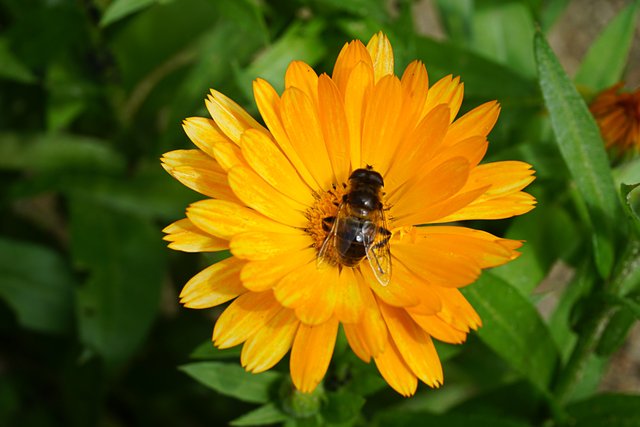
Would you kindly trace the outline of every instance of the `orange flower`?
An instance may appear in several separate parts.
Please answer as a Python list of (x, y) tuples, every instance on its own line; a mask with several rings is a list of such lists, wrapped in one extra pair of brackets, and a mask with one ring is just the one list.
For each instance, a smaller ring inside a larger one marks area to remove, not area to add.
[[(415, 392), (418, 379), (435, 388), (443, 383), (443, 372), (432, 338), (449, 343), (463, 343), (469, 330), (478, 328), (482, 321), (458, 289), (475, 281), (482, 269), (497, 266), (516, 258), (521, 243), (450, 223), (464, 220), (505, 218), (529, 212), (536, 200), (522, 190), (534, 179), (530, 165), (513, 160), (479, 165), (488, 147), (487, 136), (497, 120), (500, 109), (496, 102), (487, 102), (455, 120), (463, 98), (463, 84), (449, 75), (429, 87), (426, 67), (418, 60), (409, 65), (400, 79), (393, 74), (394, 60), (390, 41), (381, 33), (374, 35), (366, 47), (358, 40), (344, 45), (331, 75), (317, 75), (306, 63), (292, 61), (285, 75), (285, 91), (280, 95), (262, 78), (254, 82), (254, 97), (266, 128), (230, 99), (213, 89), (206, 103), (212, 118), (188, 118), (183, 127), (198, 149), (168, 152), (162, 159), (165, 169), (184, 184), (210, 198), (190, 205), (186, 217), (165, 228), (170, 248), (190, 252), (230, 250), (232, 257), (206, 268), (187, 283), (180, 296), (183, 305), (193, 308), (208, 308), (233, 300), (218, 319), (213, 332), (213, 343), (221, 349), (242, 344), (241, 364), (255, 374), (271, 368), (290, 351), (290, 371), (295, 387), (309, 393), (321, 382), (329, 365), (340, 324), (354, 353), (367, 363), (372, 359), (387, 382), (405, 397)], [(356, 265), (348, 266), (332, 246), (325, 262), (318, 262), (318, 255), (326, 240), (344, 233), (329, 225), (344, 213), (343, 195), (350, 194), (349, 178), (354, 170), (369, 166), (383, 178), (383, 187), (366, 194), (380, 205), (368, 213), (380, 219), (386, 213), (387, 223), (380, 222), (374, 250), (394, 267), (392, 272), (384, 262), (384, 280), (379, 280), (370, 266), (371, 253), (355, 243), (372, 221), (349, 216)]]
[(622, 92), (623, 83), (619, 83), (600, 93), (590, 105), (590, 109), (598, 124), (607, 148), (613, 148), (625, 153), (633, 148), (640, 149), (640, 87), (633, 92)]

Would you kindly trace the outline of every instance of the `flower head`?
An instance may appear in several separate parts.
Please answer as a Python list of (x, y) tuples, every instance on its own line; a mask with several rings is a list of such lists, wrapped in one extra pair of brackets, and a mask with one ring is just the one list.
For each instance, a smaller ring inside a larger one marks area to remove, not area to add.
[[(357, 40), (344, 45), (331, 75), (318, 75), (306, 63), (292, 61), (285, 75), (285, 91), (280, 95), (262, 78), (254, 82), (255, 99), (265, 127), (230, 99), (213, 89), (206, 103), (212, 118), (186, 118), (183, 129), (199, 149), (171, 151), (162, 158), (165, 169), (182, 183), (210, 198), (190, 205), (184, 218), (165, 228), (170, 248), (190, 252), (230, 250), (232, 256), (203, 270), (188, 282), (180, 295), (183, 305), (193, 308), (208, 308), (233, 300), (217, 320), (213, 334), (213, 343), (221, 349), (242, 344), (241, 363), (249, 372), (262, 372), (272, 367), (290, 351), (290, 370), (294, 385), (303, 392), (313, 391), (327, 372), (340, 324), (354, 353), (367, 363), (372, 359), (387, 382), (402, 395), (414, 394), (418, 379), (435, 388), (443, 383), (443, 372), (432, 338), (449, 343), (463, 343), (469, 330), (478, 328), (482, 321), (458, 289), (475, 281), (482, 269), (503, 264), (517, 257), (521, 242), (499, 238), (488, 233), (452, 224), (461, 220), (505, 218), (531, 211), (536, 200), (521, 190), (534, 179), (530, 165), (515, 161), (479, 164), (487, 149), (487, 137), (501, 110), (496, 102), (487, 102), (455, 120), (462, 101), (464, 84), (448, 75), (429, 87), (426, 68), (420, 61), (411, 62), (400, 79), (394, 75), (394, 58), (389, 40), (380, 32), (366, 46)], [(375, 183), (375, 189), (356, 195), (353, 172), (360, 169), (377, 173), (366, 178)], [(368, 209), (357, 211), (357, 198), (370, 197)], [(389, 262), (380, 268), (383, 278), (377, 277), (375, 259)]]
[(623, 83), (619, 83), (599, 93), (590, 105), (590, 109), (596, 120), (599, 126), (607, 148), (611, 148), (621, 153), (627, 152), (633, 149), (640, 149), (640, 87), (633, 92), (622, 91)]

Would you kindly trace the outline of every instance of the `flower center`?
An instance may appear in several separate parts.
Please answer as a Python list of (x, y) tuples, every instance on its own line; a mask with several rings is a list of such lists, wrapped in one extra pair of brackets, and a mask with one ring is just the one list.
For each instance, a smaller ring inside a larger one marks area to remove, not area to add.
[[(332, 224), (338, 212), (338, 208), (347, 190), (347, 184), (341, 184), (339, 185), (333, 185), (331, 189), (323, 192), (314, 194), (315, 202), (306, 212), (308, 220), (308, 224), (305, 230), (312, 238), (314, 248), (319, 251), (331, 230)], [(330, 251), (330, 260), (334, 264), (338, 264), (338, 259), (333, 250)]]

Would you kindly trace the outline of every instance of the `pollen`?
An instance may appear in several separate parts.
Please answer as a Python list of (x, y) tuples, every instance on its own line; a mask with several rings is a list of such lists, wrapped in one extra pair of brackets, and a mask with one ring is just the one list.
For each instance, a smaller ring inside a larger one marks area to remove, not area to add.
[(319, 251), (323, 244), (329, 234), (332, 224), (337, 214), (339, 206), (345, 193), (347, 188), (346, 184), (336, 185), (334, 184), (330, 190), (314, 194), (315, 202), (312, 207), (307, 210), (306, 215), (309, 221), (305, 231), (312, 237), (314, 248)]

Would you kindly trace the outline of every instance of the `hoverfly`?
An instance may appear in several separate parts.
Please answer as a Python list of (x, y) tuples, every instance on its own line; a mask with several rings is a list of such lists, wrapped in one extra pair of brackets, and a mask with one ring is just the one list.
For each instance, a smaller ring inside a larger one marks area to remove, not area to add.
[(323, 220), (323, 227), (329, 231), (320, 249), (317, 260), (319, 264), (335, 255), (341, 265), (349, 267), (356, 267), (365, 256), (376, 278), (381, 285), (385, 286), (389, 283), (391, 276), (391, 258), (389, 244), (391, 233), (387, 227), (381, 196), (381, 190), (384, 185), (383, 177), (371, 167), (371, 166), (353, 171), (349, 178), (349, 183), (347, 191), (344, 195), (338, 209), (336, 217), (328, 217)]

